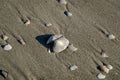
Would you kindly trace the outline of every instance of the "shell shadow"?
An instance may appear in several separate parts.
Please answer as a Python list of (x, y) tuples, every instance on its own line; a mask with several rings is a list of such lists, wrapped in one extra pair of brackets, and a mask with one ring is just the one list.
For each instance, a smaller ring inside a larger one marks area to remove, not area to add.
[(41, 35), (36, 37), (36, 40), (45, 47), (48, 48), (49, 48), (49, 44), (48, 46), (46, 43), (50, 36), (54, 35), (52, 34), (47, 34), (45, 35)]

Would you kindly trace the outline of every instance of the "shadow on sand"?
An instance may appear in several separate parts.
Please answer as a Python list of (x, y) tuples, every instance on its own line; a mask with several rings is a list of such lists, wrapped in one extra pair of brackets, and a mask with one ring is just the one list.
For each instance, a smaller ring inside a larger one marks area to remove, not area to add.
[(41, 35), (36, 37), (36, 40), (45, 47), (48, 48), (50, 47), (46, 44), (46, 43), (50, 36), (54, 35), (52, 34), (49, 34), (45, 35)]

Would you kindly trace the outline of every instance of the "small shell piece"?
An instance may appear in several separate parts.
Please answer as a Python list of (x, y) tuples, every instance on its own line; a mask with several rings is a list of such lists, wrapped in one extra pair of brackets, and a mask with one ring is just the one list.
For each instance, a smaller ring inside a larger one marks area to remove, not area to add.
[(101, 73), (100, 72), (97, 76), (98, 79), (105, 79), (106, 77), (107, 76)]
[(21, 36), (18, 36), (18, 42), (23, 45), (27, 44), (25, 42)]
[(114, 69), (113, 68), (113, 67), (114, 66), (110, 65), (105, 66), (110, 70)]
[(102, 55), (102, 57), (106, 58), (109, 57), (107, 54), (103, 52)]
[(116, 38), (113, 34), (109, 34), (108, 37), (111, 41), (112, 40)]
[(12, 48), (13, 47), (9, 44), (5, 44), (7, 45), (4, 45), (3, 49), (6, 51), (10, 51)]
[(45, 26), (49, 27), (53, 25), (51, 23), (47, 23), (46, 22)]
[(30, 24), (30, 20), (26, 20), (24, 23), (26, 26)]
[(60, 34), (58, 35), (53, 35), (47, 40), (46, 44), (48, 44), (57, 39), (63, 36)]
[(2, 39), (6, 41), (7, 40), (10, 38), (6, 35), (2, 35)]
[(71, 66), (70, 67), (71, 72), (72, 71), (77, 69), (79, 68), (75, 65)]
[(2, 74), (4, 78), (7, 78), (8, 74), (8, 72), (3, 70), (2, 69)]
[(70, 11), (66, 11), (63, 13), (67, 16), (72, 16), (72, 13), (68, 12)]
[(65, 5), (67, 4), (67, 1), (65, 0), (59, 0), (59, 3)]
[(109, 73), (109, 69), (105, 66), (101, 66), (100, 69), (101, 67), (101, 72)]
[(73, 44), (70, 44), (68, 47), (69, 49), (73, 51), (77, 51), (78, 48), (74, 47)]

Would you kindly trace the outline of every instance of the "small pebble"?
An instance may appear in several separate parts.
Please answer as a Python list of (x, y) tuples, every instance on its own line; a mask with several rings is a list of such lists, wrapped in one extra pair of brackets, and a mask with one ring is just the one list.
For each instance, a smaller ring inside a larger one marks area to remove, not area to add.
[(46, 22), (45, 26), (49, 27), (53, 25), (51, 23), (47, 23)]
[(3, 46), (3, 49), (6, 51), (10, 51), (12, 48), (13, 47), (9, 44), (7, 44)]
[(113, 68), (113, 67), (114, 66), (110, 65), (105, 66), (110, 70), (114, 69)]
[(70, 11), (66, 11), (63, 13), (67, 16), (72, 16), (72, 13), (68, 12)]
[(98, 79), (105, 79), (106, 77), (107, 76), (101, 73), (100, 72), (97, 76)]
[(72, 71), (77, 69), (79, 68), (75, 65), (74, 65), (70, 67), (71, 72)]
[(112, 40), (116, 38), (113, 34), (109, 34), (111, 35), (108, 35), (108, 37), (111, 41)]

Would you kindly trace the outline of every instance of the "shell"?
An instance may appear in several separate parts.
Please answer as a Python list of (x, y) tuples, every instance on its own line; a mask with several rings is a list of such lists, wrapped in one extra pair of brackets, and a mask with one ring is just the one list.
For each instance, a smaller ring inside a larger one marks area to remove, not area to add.
[(9, 44), (5, 44), (7, 45), (4, 45), (3, 49), (6, 51), (10, 51), (12, 48), (13, 47)]
[(98, 79), (105, 79), (106, 77), (107, 76), (101, 73), (100, 72), (97, 76)]
[(77, 69), (79, 68), (75, 65), (74, 65), (70, 67), (71, 72), (72, 71)]
[(61, 37), (62, 37), (61, 33), (60, 35), (53, 35), (47, 40), (46, 44), (48, 44), (57, 39)]
[(77, 51), (78, 48), (74, 47), (73, 44), (70, 44), (68, 47), (69, 49), (73, 51)]
[(108, 37), (111, 41), (112, 40), (116, 38), (113, 34), (109, 34), (111, 35), (108, 35)]
[(63, 13), (67, 16), (72, 16), (72, 13), (68, 12), (70, 11), (66, 11)]
[(100, 66), (101, 70), (101, 72), (109, 73), (109, 69), (105, 66)]
[(67, 1), (65, 0), (59, 0), (59, 3), (65, 5), (67, 4)]
[(30, 20), (26, 20), (26, 22), (24, 23), (26, 26), (30, 24)]
[(106, 58), (109, 57), (107, 54), (103, 52), (102, 55), (102, 57)]
[(2, 71), (2, 75), (4, 75), (4, 78), (7, 78), (8, 74), (8, 72), (3, 70)]
[(113, 67), (114, 66), (110, 65), (105, 66), (110, 70), (114, 69), (113, 68)]
[(51, 23), (47, 23), (46, 22), (45, 26), (49, 27), (53, 25)]
[(69, 43), (69, 41), (64, 37), (62, 37), (54, 41), (53, 49), (53, 53), (54, 52), (58, 53), (64, 50), (68, 47)]
[(5, 41), (9, 39), (9, 37), (5, 35), (2, 35), (3, 40), (5, 40)]

